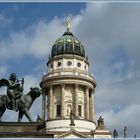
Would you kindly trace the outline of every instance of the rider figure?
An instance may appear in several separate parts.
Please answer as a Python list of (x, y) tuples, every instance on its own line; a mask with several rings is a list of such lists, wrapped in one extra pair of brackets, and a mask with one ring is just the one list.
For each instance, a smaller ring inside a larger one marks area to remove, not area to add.
[(13, 110), (17, 111), (18, 110), (17, 101), (23, 94), (23, 87), (24, 79), (22, 79), (22, 85), (20, 82), (17, 78), (16, 74), (15, 73), (11, 73), (9, 80), (9, 84), (11, 85), (7, 88), (7, 94), (12, 103), (12, 106)]

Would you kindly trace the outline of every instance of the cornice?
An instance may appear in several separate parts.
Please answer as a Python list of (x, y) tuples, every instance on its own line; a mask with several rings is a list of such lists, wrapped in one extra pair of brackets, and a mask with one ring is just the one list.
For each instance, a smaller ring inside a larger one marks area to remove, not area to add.
[(70, 54), (64, 54), (62, 55), (58, 55), (54, 57), (49, 59), (47, 63), (47, 67), (48, 65), (48, 64), (55, 60), (64, 59), (62, 58), (69, 59), (77, 59), (83, 61), (89, 65), (89, 63), (87, 59), (78, 55)]
[[(43, 78), (40, 84), (41, 88), (43, 85), (43, 84), (48, 83), (52, 83), (52, 84), (59, 80), (60, 81), (65, 81), (65, 80), (69, 82), (70, 82), (70, 80), (80, 80), (82, 82), (83, 80), (83, 83), (86, 82), (90, 84), (95, 88), (96, 86), (96, 82), (92, 79), (86, 77), (80, 76), (65, 75), (59, 75), (59, 76), (45, 77)], [(58, 82), (58, 84), (62, 83), (60, 82)], [(61, 82), (63, 83), (64, 83), (66, 82)], [(77, 81), (74, 82), (76, 83)]]

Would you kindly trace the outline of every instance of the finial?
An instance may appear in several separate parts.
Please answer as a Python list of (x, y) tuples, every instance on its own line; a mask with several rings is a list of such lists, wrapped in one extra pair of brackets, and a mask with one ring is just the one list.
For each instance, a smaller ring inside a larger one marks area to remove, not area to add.
[(67, 31), (71, 30), (70, 29), (70, 22), (71, 18), (69, 16), (66, 21)]

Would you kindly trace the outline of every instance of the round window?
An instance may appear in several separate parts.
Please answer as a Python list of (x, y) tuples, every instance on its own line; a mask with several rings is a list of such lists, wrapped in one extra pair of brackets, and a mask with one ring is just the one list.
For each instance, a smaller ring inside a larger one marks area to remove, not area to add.
[(58, 62), (57, 65), (59, 68), (61, 66), (61, 62)]
[(70, 62), (69, 60), (67, 63), (68, 66), (71, 66), (72, 64), (71, 60)]
[(77, 65), (79, 67), (81, 67), (81, 63), (78, 62)]
[(85, 66), (85, 71), (86, 69), (86, 64)]
[(51, 64), (51, 68), (53, 69), (53, 64)]

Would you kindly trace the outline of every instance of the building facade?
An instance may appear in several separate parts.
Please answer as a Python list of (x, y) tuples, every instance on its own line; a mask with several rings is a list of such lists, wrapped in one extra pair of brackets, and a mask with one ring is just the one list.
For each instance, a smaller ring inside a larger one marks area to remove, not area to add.
[[(101, 128), (96, 126), (96, 121), (94, 107), (94, 98), (96, 83), (93, 76), (89, 74), (89, 63), (88, 58), (85, 53), (85, 49), (83, 45), (80, 40), (76, 38), (70, 30), (70, 24), (67, 20), (67, 30), (60, 38), (56, 40), (52, 47), (51, 54), (49, 57), (47, 64), (48, 72), (44, 75), (40, 84), (42, 88), (43, 93), (42, 104), (42, 116), (45, 121), (46, 119), (46, 127), (45, 129), (47, 133), (52, 133), (55, 137), (59, 137), (63, 138), (68, 137), (75, 138), (80, 137), (89, 138), (87, 137), (103, 138), (103, 137), (107, 138), (111, 138), (111, 133), (104, 127)], [(73, 113), (73, 118), (72, 120), (71, 113)], [(72, 122), (73, 120), (73, 124), (71, 124)]]

